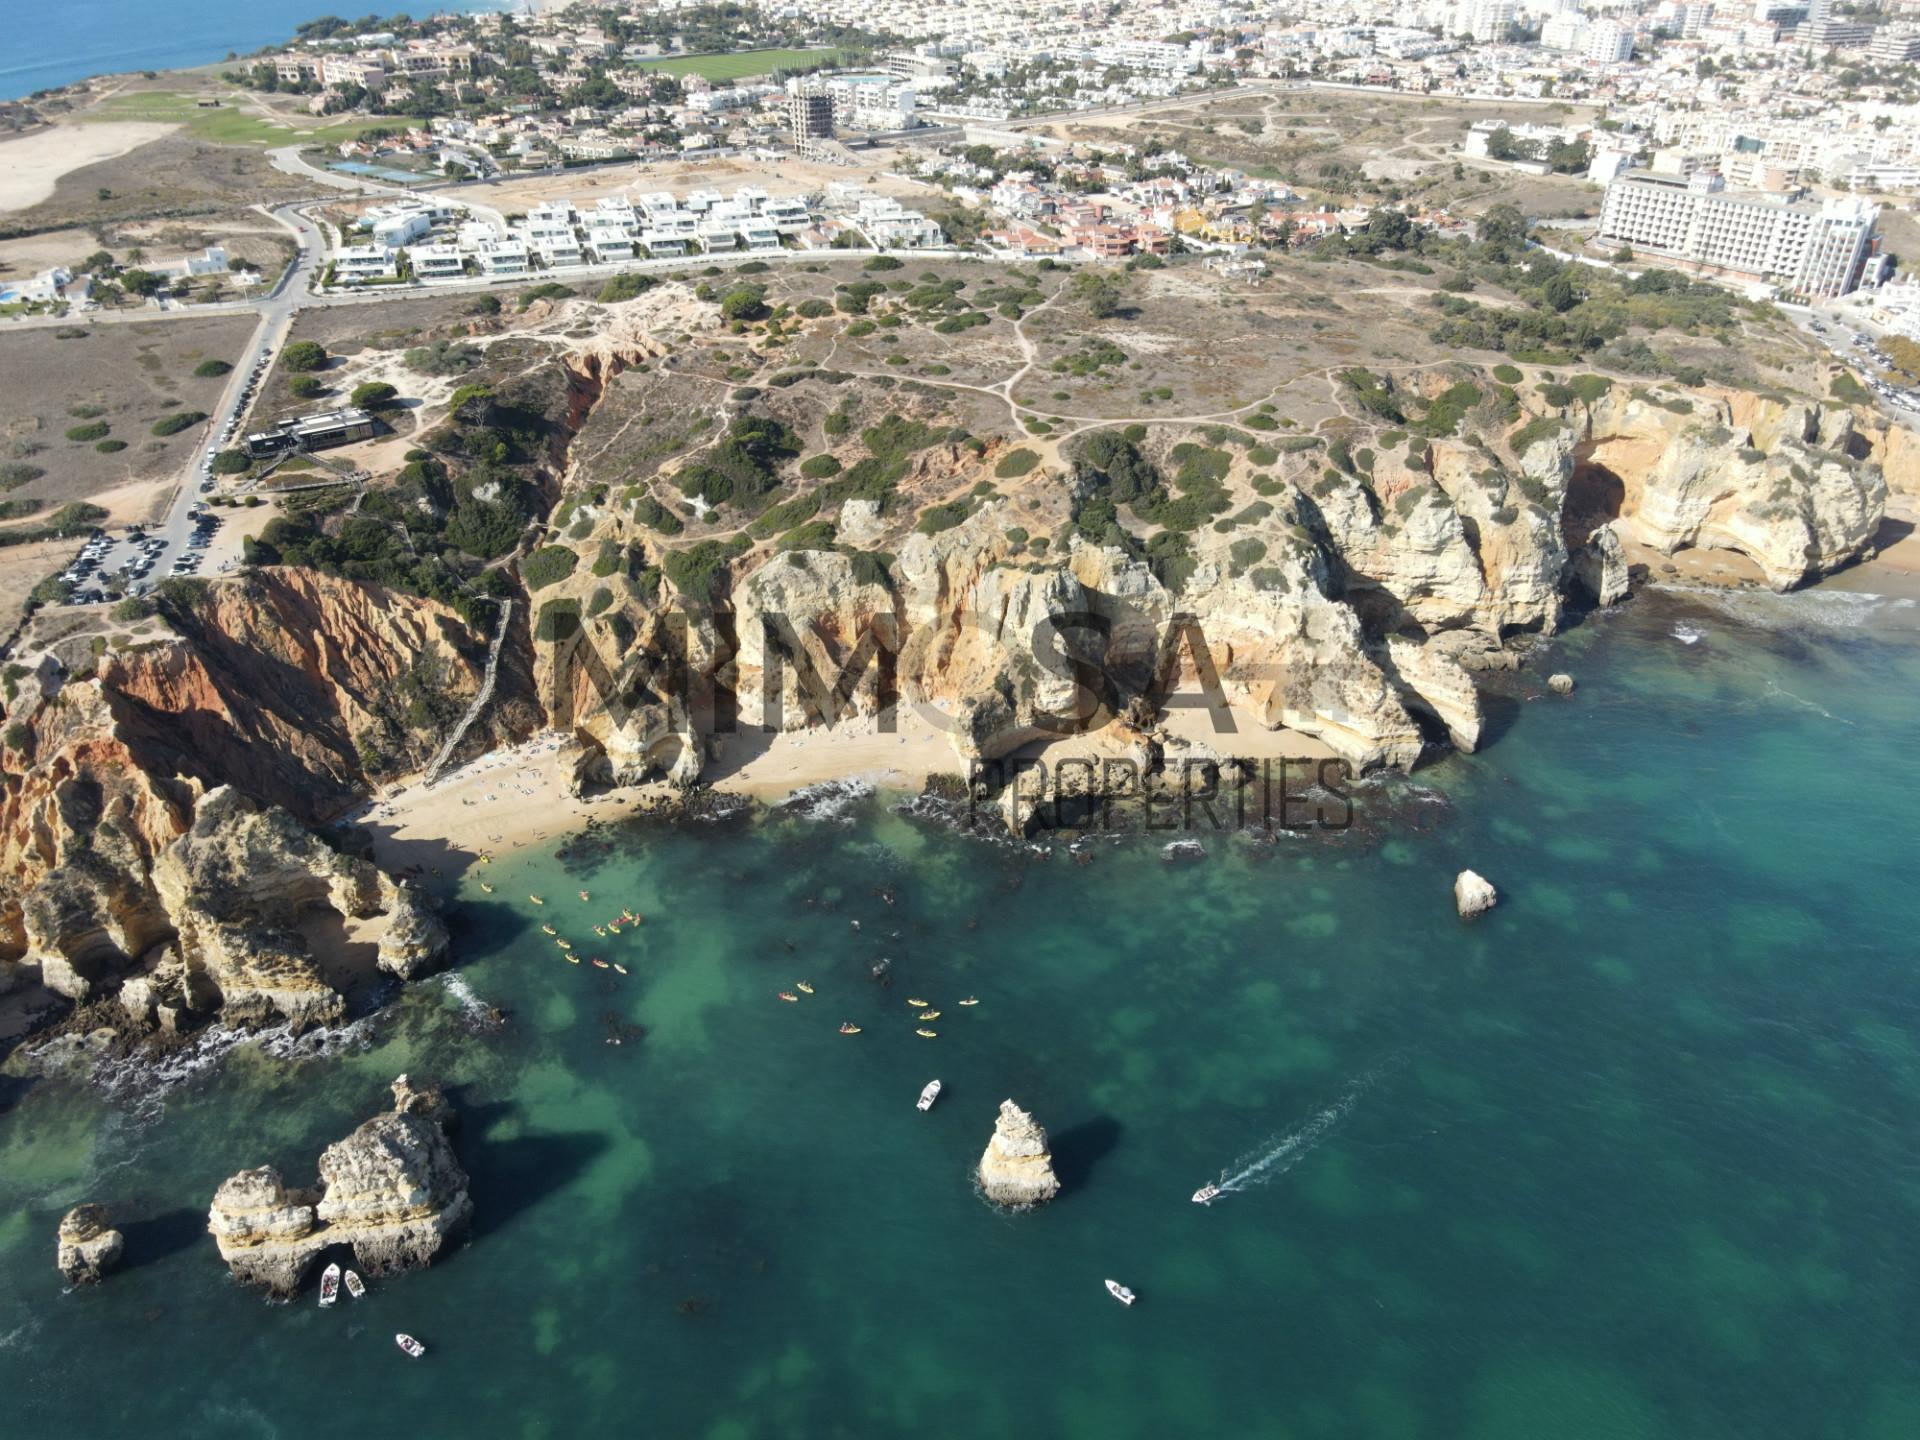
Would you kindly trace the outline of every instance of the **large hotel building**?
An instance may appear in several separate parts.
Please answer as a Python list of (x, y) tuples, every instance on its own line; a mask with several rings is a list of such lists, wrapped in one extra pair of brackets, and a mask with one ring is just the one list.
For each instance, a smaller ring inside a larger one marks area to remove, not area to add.
[(1599, 239), (1666, 256), (1744, 279), (1768, 283), (1803, 299), (1832, 298), (1857, 287), (1871, 253), (1877, 206), (1852, 198), (1797, 202), (1769, 193), (1727, 191), (1718, 175), (1703, 172), (1687, 177), (1635, 173), (1617, 177), (1607, 188), (1598, 231)]

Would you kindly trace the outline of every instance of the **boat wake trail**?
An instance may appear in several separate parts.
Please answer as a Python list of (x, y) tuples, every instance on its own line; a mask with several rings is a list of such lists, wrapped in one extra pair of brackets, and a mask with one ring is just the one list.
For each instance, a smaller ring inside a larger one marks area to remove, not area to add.
[(1318, 1112), (1297, 1128), (1269, 1140), (1236, 1160), (1216, 1183), (1222, 1195), (1237, 1193), (1263, 1185), (1286, 1173), (1322, 1142), (1358, 1102), (1370, 1083), (1370, 1077), (1357, 1083), (1338, 1100)]

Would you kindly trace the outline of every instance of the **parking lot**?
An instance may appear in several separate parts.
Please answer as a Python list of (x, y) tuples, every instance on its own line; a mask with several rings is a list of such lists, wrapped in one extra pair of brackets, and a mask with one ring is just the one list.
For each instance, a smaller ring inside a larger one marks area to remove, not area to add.
[(195, 502), (186, 513), (190, 531), (181, 545), (171, 548), (167, 540), (136, 526), (115, 537), (102, 533), (90, 539), (62, 576), (73, 588), (69, 601), (78, 604), (104, 603), (126, 595), (143, 595), (161, 579), (200, 575), (208, 550), (225, 521), (202, 504)]
[[(1878, 366), (1882, 370), (1891, 370), (1893, 361), (1873, 335), (1836, 317), (1824, 321), (1815, 315), (1807, 319), (1807, 329), (1838, 358), (1850, 362), (1865, 372), (1868, 365)], [(1920, 386), (1903, 387), (1882, 379), (1873, 373), (1863, 373), (1863, 380), (1872, 391), (1892, 407), (1920, 415)]]

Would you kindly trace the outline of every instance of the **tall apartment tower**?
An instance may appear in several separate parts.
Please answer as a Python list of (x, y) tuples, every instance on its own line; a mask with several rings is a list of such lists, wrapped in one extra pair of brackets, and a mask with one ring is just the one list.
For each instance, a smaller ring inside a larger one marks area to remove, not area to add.
[(833, 111), (831, 99), (825, 94), (801, 89), (796, 83), (790, 90), (787, 107), (791, 136), (795, 146), (803, 155), (812, 151), (815, 141), (830, 138), (833, 132)]

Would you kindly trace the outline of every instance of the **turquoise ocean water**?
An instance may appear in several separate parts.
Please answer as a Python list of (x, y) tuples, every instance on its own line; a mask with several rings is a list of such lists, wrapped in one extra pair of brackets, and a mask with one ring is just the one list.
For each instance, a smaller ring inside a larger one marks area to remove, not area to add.
[[(1911, 609), (1820, 593), (1714, 601), (1647, 595), (1556, 643), (1578, 695), (1502, 706), (1497, 744), (1421, 774), (1380, 834), (1257, 845), (1208, 835), (1206, 860), (1169, 867), (1150, 843), (1096, 844), (1091, 864), (953, 837), (870, 802), (847, 817), (625, 831), (589, 855), (506, 859), (460, 877), (454, 916), (462, 963), (310, 1059), (243, 1049), (169, 1090), (147, 1082), (116, 1101), (65, 1082), (0, 1087), (0, 1430), (17, 1435), (380, 1436), (1256, 1436), (1306, 1440), (1906, 1440), (1919, 1433), (1920, 975), (1916, 971), (1920, 663)], [(472, 1239), (429, 1271), (382, 1280), (360, 1303), (272, 1305), (230, 1283), (201, 1227), (214, 1185), (238, 1167), (272, 1161), (305, 1182), (320, 1149), (378, 1107), (397, 1071), (438, 1074), (457, 1087), (478, 1218)], [(969, 1172), (1009, 1095), (1049, 1126), (1066, 1192), (1042, 1212), (1004, 1217), (975, 1196)], [(64, 1294), (52, 1264), (57, 1216), (83, 1198), (109, 1202), (129, 1231), (129, 1267), (93, 1292)], [(1451, 876), (1467, 864), (1503, 887), (1504, 906), (1470, 927), (1451, 914)], [(563, 962), (540, 923), (631, 967), (628, 979)], [(1187, 1202), (1196, 1185), (1269, 1158), (1266, 1171), (1208, 1210)], [(648, 917), (638, 934), (597, 940), (589, 925), (628, 904)], [(938, 1040), (915, 1037), (907, 997), (939, 1005)], [(496, 1035), (470, 1024), (475, 999), (511, 1012)], [(432, 1347), (412, 1364), (390, 1342), (404, 1328)], [(1100, 1289), (1112, 1275), (1141, 1294), (1126, 1311)], [(947, 1092), (927, 1116), (912, 1101), (936, 1074)], [(803, 978), (817, 993), (790, 1006), (774, 993)]]
[[(297, 26), (326, 14), (400, 13), (396, 10), (366, 11), (344, 5), (331, 10), (320, 0), (179, 0), (158, 9), (142, 0), (12, 0), (4, 9), (4, 36), (0, 40), (0, 99), (11, 99), (99, 74), (192, 67), (218, 63), (232, 51), (242, 55), (290, 40)], [(415, 14), (522, 9), (516, 0), (440, 0)]]

